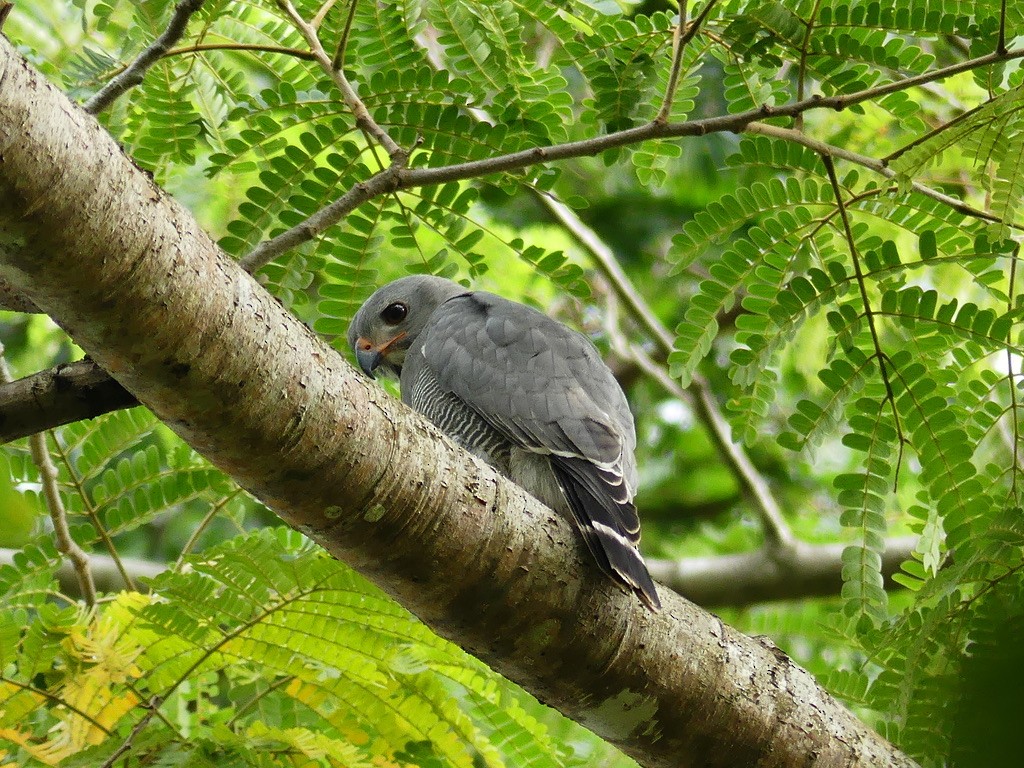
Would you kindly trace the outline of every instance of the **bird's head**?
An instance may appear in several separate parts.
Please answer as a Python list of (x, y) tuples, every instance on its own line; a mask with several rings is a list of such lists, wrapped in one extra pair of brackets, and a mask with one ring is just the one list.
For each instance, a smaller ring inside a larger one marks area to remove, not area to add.
[(464, 287), (448, 279), (427, 275), (416, 275), (399, 279), (381, 287), (363, 304), (354, 317), (348, 332), (348, 339), (361, 369), (372, 378), (378, 368), (391, 375), (399, 376), (408, 350), (424, 328), (433, 312), (448, 299), (467, 292)]

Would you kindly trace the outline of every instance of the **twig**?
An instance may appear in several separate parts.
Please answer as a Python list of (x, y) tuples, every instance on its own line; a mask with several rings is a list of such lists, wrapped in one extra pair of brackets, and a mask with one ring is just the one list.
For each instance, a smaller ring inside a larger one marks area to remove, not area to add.
[[(283, 46), (275, 46), (241, 43), (228, 42), (224, 43), (205, 43), (171, 49), (161, 54), (161, 58), (166, 58), (193, 53), (222, 50), (231, 51), (262, 52), (285, 55), (304, 60), (313, 61), (314, 57), (311, 52)], [(127, 69), (131, 65), (124, 65), (107, 74), (111, 76), (116, 76)]]
[(106, 108), (124, 93), (141, 83), (147, 70), (169, 50), (182, 36), (192, 15), (196, 13), (203, 4), (204, 0), (182, 0), (175, 8), (170, 21), (164, 32), (133, 61), (131, 65), (90, 98), (83, 106), (84, 110), (91, 114), (97, 114)]
[(349, 11), (344, 29), (338, 41), (336, 48), (335, 54), (332, 60), (332, 70), (342, 70), (346, 54), (349, 39), (356, 12), (358, 0), (351, 0)]
[(679, 20), (673, 35), (673, 57), (668, 84), (663, 99), (662, 105), (654, 121), (662, 124), (668, 121), (675, 96), (682, 67), (683, 56), (687, 45), (695, 36), (718, 0), (708, 0), (703, 8), (691, 24), (687, 28), (687, 0), (679, 0)]
[(0, 3), (0, 29), (1, 31), (8, 16), (13, 8), (13, 3), (9, 2), (4, 1)]
[[(659, 582), (700, 605), (707, 607), (744, 606), (768, 600), (802, 599), (837, 595), (843, 586), (842, 557), (846, 544), (811, 544), (797, 542), (791, 551), (791, 556), (781, 561), (764, 549), (743, 553), (669, 560), (649, 558), (647, 564), (652, 576)], [(886, 538), (881, 554), (881, 574), (886, 580), (886, 589), (900, 587), (890, 580), (905, 561), (912, 559), (912, 554), (918, 543), (918, 536)]]
[(83, 501), (84, 511), (94, 526), (98, 537), (114, 560), (129, 591), (138, 591), (128, 571), (118, 555), (117, 548), (99, 517), (95, 506), (89, 498), (81, 478), (79, 477), (70, 457), (64, 449), (56, 435), (51, 433), (59, 458), (66, 468), (70, 477), (70, 483)]
[(306, 40), (315, 59), (334, 82), (355, 119), (357, 126), (381, 145), (391, 158), (393, 165), (403, 167), (408, 159), (407, 153), (394, 141), (383, 127), (376, 122), (360, 97), (345, 75), (343, 69), (335, 66), (334, 62), (324, 48), (319, 38), (317, 29), (303, 19), (290, 0), (276, 0), (278, 6), (289, 18)]
[(53, 526), (56, 547), (58, 551), (70, 560), (75, 571), (83, 598), (87, 605), (94, 606), (96, 601), (96, 591), (89, 565), (89, 558), (74, 540), (67, 525), (67, 513), (60, 494), (58, 482), (58, 470), (53, 463), (46, 446), (46, 436), (49, 432), (39, 432), (29, 437), (31, 456), (39, 471), (44, 496)]
[[(805, 24), (806, 29), (800, 50), (800, 56), (797, 77), (797, 99), (800, 100), (804, 98), (804, 92), (806, 73), (808, 51), (811, 37), (819, 10), (821, 0), (815, 0), (815, 3)], [(803, 126), (803, 115), (798, 115), (795, 120), (795, 126), (797, 130), (802, 130)]]
[[(53, 463), (46, 446), (46, 432), (38, 432), (29, 438), (31, 456), (39, 472), (44, 496), (54, 529), (55, 544), (58, 551), (72, 563), (79, 585), (81, 594), (87, 605), (94, 606), (96, 601), (96, 591), (89, 564), (89, 558), (74, 540), (67, 525), (67, 513), (60, 494), (57, 469)], [(11, 383), (13, 378), (5, 356), (4, 346), (0, 342), (0, 380), (5, 384)]]
[[(882, 350), (880, 338), (875, 322), (874, 312), (867, 291), (866, 282), (848, 215), (836, 174), (832, 156), (828, 152), (820, 155), (825, 167), (833, 190), (854, 269), (868, 326), (872, 339), (881, 375), (886, 392), (886, 398), (892, 411), (901, 457), (904, 440), (901, 422), (896, 406), (895, 396), (891, 383), (886, 363), (887, 357)], [(900, 462), (898, 458), (895, 483), (898, 479)]]
[(998, 38), (996, 49), (996, 53), (1006, 53), (1006, 27), (1007, 5), (1007, 0), (1002, 0), (1000, 11)]
[(314, 29), (318, 30), (327, 14), (333, 7), (336, 3), (336, 0), (325, 0), (310, 22)]
[[(867, 168), (891, 180), (899, 175), (882, 161), (863, 155), (814, 139), (799, 131), (758, 122), (753, 122), (746, 127), (745, 132), (791, 141), (806, 147), (821, 155), (826, 154)], [(1004, 223), (1000, 217), (974, 207), (962, 201), (915, 181), (911, 183), (911, 188), (917, 192), (947, 206), (963, 215), (992, 223)], [(1015, 227), (1019, 225), (1009, 224), (1006, 226)]]
[(152, 696), (144, 705), (147, 712), (135, 725), (118, 747), (101, 766), (101, 768), (112, 768), (124, 754), (130, 750), (134, 741), (148, 725), (165, 699), (164, 695), (157, 694)]

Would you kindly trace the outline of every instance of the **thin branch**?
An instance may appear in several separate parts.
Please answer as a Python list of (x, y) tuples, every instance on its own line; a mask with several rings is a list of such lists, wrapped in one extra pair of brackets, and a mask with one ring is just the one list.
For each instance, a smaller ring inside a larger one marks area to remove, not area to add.
[(667, 122), (670, 114), (682, 67), (684, 48), (682, 40), (687, 23), (688, 0), (678, 0), (679, 17), (673, 33), (673, 54), (668, 83), (663, 98), (662, 105), (655, 119), (658, 122)]
[(996, 53), (1006, 53), (1006, 27), (1007, 5), (1007, 0), (1002, 0), (1001, 4), (1000, 13), (998, 38), (996, 50)]
[(304, 37), (316, 61), (332, 79), (341, 93), (346, 104), (354, 116), (357, 126), (378, 143), (387, 151), (392, 161), (392, 165), (404, 166), (408, 159), (407, 152), (398, 145), (381, 125), (376, 122), (354, 88), (348, 80), (341, 67), (336, 67), (320, 41), (317, 28), (304, 20), (290, 0), (276, 0), (278, 7), (288, 16), (292, 23)]
[[(120, 558), (113, 540), (100, 519), (96, 509), (70, 457), (66, 452), (55, 434), (51, 433), (53, 437), (55, 448), (70, 477), (71, 484), (79, 496), (83, 500), (84, 512), (89, 518), (98, 536), (115, 562), (119, 570), (128, 590), (137, 592), (137, 588)], [(30, 441), (36, 437), (32, 436)]]
[[(797, 99), (800, 100), (804, 98), (804, 92), (806, 75), (807, 59), (810, 42), (816, 19), (819, 11), (821, 0), (815, 0), (815, 3), (805, 24), (806, 29), (800, 50), (800, 56), (797, 77)], [(795, 128), (802, 131), (803, 125), (803, 115), (798, 115), (795, 120)]]
[[(796, 143), (811, 149), (820, 155), (827, 154), (867, 168), (891, 180), (895, 179), (898, 174), (886, 166), (885, 162), (863, 155), (811, 138), (799, 131), (758, 122), (753, 122), (746, 127), (745, 132), (777, 138)], [(963, 215), (992, 223), (1004, 223), (1000, 217), (969, 205), (965, 202), (915, 181), (911, 183), (911, 188), (915, 191), (947, 206)], [(1007, 226), (1019, 228), (1019, 225), (1009, 224)]]
[(659, 123), (666, 123), (669, 119), (682, 69), (683, 56), (687, 45), (695, 36), (718, 0), (708, 0), (704, 7), (694, 20), (687, 27), (687, 0), (679, 0), (679, 20), (673, 35), (673, 58), (668, 83), (661, 107), (655, 119)]
[(82, 596), (87, 605), (92, 606), (96, 604), (96, 591), (87, 556), (71, 535), (67, 522), (67, 514), (59, 489), (57, 468), (53, 463), (46, 446), (46, 432), (39, 432), (29, 437), (31, 456), (39, 471), (44, 496), (53, 526), (56, 549), (69, 560), (74, 568)]
[(175, 9), (167, 28), (153, 43), (140, 53), (128, 68), (107, 83), (100, 91), (95, 94), (83, 105), (83, 109), (90, 114), (98, 114), (129, 90), (142, 82), (146, 72), (158, 60), (183, 36), (189, 20), (203, 5), (204, 0), (181, 0)]
[[(792, 116), (820, 108), (842, 109), (869, 99), (1000, 62), (1024, 57), (1024, 49), (1009, 51), (1004, 55), (990, 54), (932, 72), (849, 94), (826, 98), (817, 96), (780, 107), (763, 106), (741, 113), (678, 123), (660, 124), (655, 122), (588, 139), (528, 149), (484, 159), (432, 168), (396, 168), (392, 166), (356, 185), (332, 203), (278, 236), (262, 243), (241, 261), (247, 270), (253, 271), (290, 249), (315, 238), (328, 227), (336, 223), (361, 204), (379, 195), (410, 188), (463, 180), (521, 169), (544, 163), (599, 154), (606, 150), (655, 139), (701, 136), (718, 132), (742, 132), (752, 124), (769, 117)], [(961, 211), (964, 204), (949, 198)]]
[[(647, 559), (648, 568), (655, 580), (705, 607), (744, 606), (770, 600), (791, 600), (838, 595), (842, 587), (843, 552), (847, 545), (841, 543), (815, 545), (797, 542), (793, 548), (791, 556), (781, 560), (763, 549), (754, 552), (706, 557), (690, 557), (677, 560)], [(910, 536), (887, 539), (881, 554), (881, 572), (886, 581), (886, 588), (900, 588), (891, 579), (900, 569), (903, 562), (911, 559), (919, 537)]]
[[(1008, 347), (1006, 353), (1007, 373), (1009, 385), (1010, 403), (1010, 410), (1013, 423), (1012, 435), (1013, 471), (1011, 481), (1011, 492), (1012, 503), (1016, 504), (1017, 498), (1017, 486), (1019, 467), (1020, 428), (1014, 368), (1014, 356)], [(1015, 300), (1015, 286), (1017, 266), (1017, 259), (1013, 258), (1011, 262), (1007, 295), (1007, 312), (1012, 312)], [(1019, 255), (1020, 247), (1019, 242), (1014, 253)]]
[[(309, 51), (282, 46), (276, 46), (227, 42), (225, 43), (205, 43), (171, 49), (162, 54), (160, 58), (166, 58), (193, 53), (221, 50), (271, 53), (290, 56), (296, 58), (309, 61), (315, 60), (314, 55)], [(109, 72), (109, 76), (116, 76), (125, 71), (131, 65), (124, 65)]]
[(318, 30), (326, 16), (336, 3), (336, 0), (325, 0), (317, 12), (310, 21), (311, 27)]
[[(116, 592), (125, 590), (128, 586), (118, 565), (109, 555), (91, 553), (87, 555), (89, 562), (89, 569), (98, 592)], [(134, 581), (154, 578), (168, 569), (166, 564), (138, 558), (125, 557), (120, 559), (124, 568)], [(59, 564), (55, 574), (63, 594), (81, 597), (82, 593), (77, 574), (72, 564), (65, 560)], [(9, 548), (0, 548), (0, 566), (13, 565), (20, 550)]]
[[(854, 268), (868, 326), (886, 393), (886, 399), (891, 407), (901, 455), (902, 449), (905, 440), (886, 363), (887, 358), (882, 349), (879, 335), (875, 322), (874, 312), (867, 291), (866, 283), (854, 237), (840, 186), (836, 175), (833, 158), (830, 153), (821, 153), (821, 158), (832, 186)], [(898, 480), (900, 461), (897, 459), (896, 479)]]
[(220, 50), (255, 52), (278, 54), (309, 61), (316, 60), (312, 52), (284, 46), (279, 46), (239, 43), (206, 43), (172, 49), (167, 51), (163, 56), (168, 57), (200, 52)]
[(332, 61), (332, 70), (342, 70), (344, 65), (345, 58), (357, 7), (358, 0), (351, 0), (348, 14), (345, 26), (337, 44), (335, 54)]
[[(656, 579), (699, 605), (707, 607), (742, 607), (764, 602), (837, 595), (842, 582), (842, 544), (808, 544), (797, 541), (789, 557), (781, 558), (765, 548), (750, 552), (676, 559), (647, 558), (647, 565)], [(917, 536), (886, 538), (882, 552), (882, 575), (888, 580), (911, 555), (917, 543)], [(117, 591), (125, 588), (113, 559), (106, 555), (90, 554), (90, 566), (102, 591)], [(154, 578), (173, 567), (169, 564), (127, 557), (124, 562), (134, 580)], [(68, 563), (62, 563), (56, 574), (63, 591), (70, 595), (78, 594), (78, 584), (74, 571)], [(0, 566), (13, 563), (20, 550), (0, 548)], [(897, 583), (886, 587), (900, 588)]]
[(706, 425), (720, 456), (732, 469), (743, 495), (761, 519), (768, 551), (774, 559), (785, 562), (792, 554), (797, 541), (767, 483), (742, 448), (732, 440), (731, 428), (724, 417), (708, 383), (696, 374), (686, 390), (658, 364), (634, 344), (630, 349), (631, 356), (642, 369), (668, 393), (690, 404), (700, 422)]

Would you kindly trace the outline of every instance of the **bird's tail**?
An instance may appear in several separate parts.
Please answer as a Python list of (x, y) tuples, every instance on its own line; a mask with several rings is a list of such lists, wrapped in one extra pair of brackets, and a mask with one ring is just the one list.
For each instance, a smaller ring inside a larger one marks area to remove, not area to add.
[(655, 585), (636, 546), (639, 539), (639, 525), (635, 507), (622, 486), (600, 468), (577, 458), (553, 457), (552, 466), (586, 544), (602, 571), (631, 590), (654, 613), (661, 608)]

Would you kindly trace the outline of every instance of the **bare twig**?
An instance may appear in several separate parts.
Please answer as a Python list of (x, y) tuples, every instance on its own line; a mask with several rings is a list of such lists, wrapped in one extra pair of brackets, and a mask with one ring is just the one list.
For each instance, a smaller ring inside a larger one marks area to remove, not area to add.
[(182, 36), (192, 15), (198, 11), (205, 0), (181, 0), (174, 10), (170, 21), (164, 32), (133, 61), (131, 65), (90, 98), (83, 106), (86, 112), (93, 114), (101, 112), (127, 91), (141, 83), (147, 70), (169, 50)]
[[(647, 559), (648, 568), (655, 580), (705, 607), (742, 606), (770, 600), (802, 599), (838, 595), (842, 587), (842, 556), (845, 544), (811, 544), (796, 542), (789, 557), (781, 559), (772, 556), (769, 550), (763, 549), (750, 552), (706, 557), (688, 557), (677, 560)], [(910, 536), (887, 539), (881, 554), (881, 572), (886, 581), (886, 588), (899, 588), (898, 584), (890, 580), (899, 571), (902, 563), (911, 559), (919, 537)]]
[(376, 122), (354, 88), (348, 80), (340, 66), (336, 67), (333, 59), (328, 55), (319, 38), (317, 28), (303, 19), (290, 0), (276, 0), (279, 8), (288, 16), (292, 23), (304, 37), (315, 59), (334, 82), (355, 119), (357, 126), (382, 146), (391, 158), (393, 165), (403, 166), (408, 159), (407, 153), (394, 141), (383, 127)]
[(0, 3), (0, 30), (2, 30), (4, 24), (13, 7), (13, 3), (4, 1)]
[(1006, 53), (1006, 26), (1007, 4), (1007, 0), (1002, 0), (1000, 11), (998, 38), (996, 49), (996, 53)]
[(318, 30), (326, 16), (336, 3), (336, 0), (325, 0), (317, 12), (310, 21), (311, 26)]
[(78, 580), (81, 594), (87, 605), (92, 606), (96, 601), (96, 591), (89, 565), (89, 559), (71, 535), (67, 522), (67, 513), (58, 487), (58, 471), (49, 454), (46, 444), (47, 432), (39, 432), (29, 437), (31, 456), (39, 471), (44, 496), (53, 526), (56, 549), (71, 562)]

